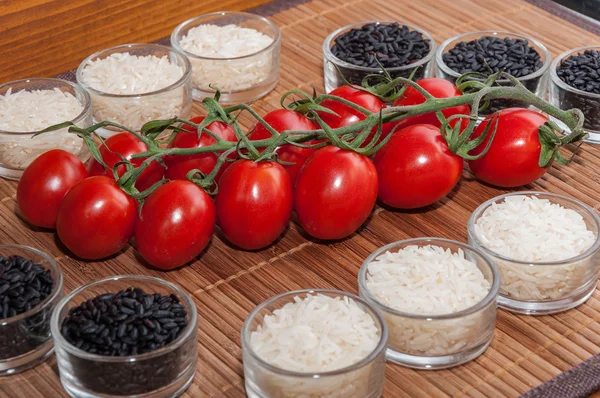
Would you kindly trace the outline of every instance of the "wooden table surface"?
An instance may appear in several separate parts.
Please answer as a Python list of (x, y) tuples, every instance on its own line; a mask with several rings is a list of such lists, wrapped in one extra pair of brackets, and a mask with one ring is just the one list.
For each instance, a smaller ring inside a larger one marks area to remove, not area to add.
[[(129, 245), (121, 254), (104, 261), (84, 262), (72, 258), (58, 242), (53, 233), (32, 230), (15, 215), (15, 182), (0, 179), (0, 242), (26, 244), (42, 249), (57, 259), (64, 272), (66, 291), (106, 276), (125, 273), (157, 276), (179, 284), (194, 297), (198, 311), (198, 367), (193, 384), (185, 395), (191, 397), (244, 397), (243, 373), (239, 331), (246, 316), (255, 306), (275, 294), (303, 288), (334, 288), (357, 293), (357, 268), (374, 249), (394, 241), (418, 236), (435, 236), (465, 241), (467, 221), (472, 211), (483, 201), (504, 192), (481, 184), (466, 170), (463, 179), (449, 197), (430, 207), (418, 211), (402, 212), (376, 207), (371, 218), (356, 234), (340, 242), (319, 242), (306, 237), (294, 221), (274, 246), (255, 252), (243, 252), (232, 247), (217, 233), (209, 247), (196, 261), (176, 271), (162, 272), (144, 267), (136, 258), (135, 249)], [(277, 13), (271, 17), (282, 30), (281, 79), (275, 91), (254, 106), (262, 114), (277, 107), (281, 93), (294, 88), (323, 90), (321, 45), (327, 34), (340, 26), (363, 20), (395, 20), (419, 26), (430, 32), (438, 43), (457, 34), (482, 29), (498, 29), (525, 33), (545, 43), (554, 56), (567, 49), (600, 42), (600, 37), (581, 24), (567, 21), (525, 0), (422, 0), (417, 2), (409, 0), (314, 0)], [(434, 372), (413, 370), (389, 364), (386, 369), (385, 397), (515, 397), (600, 352), (600, 294), (598, 290), (587, 303), (574, 310), (549, 316), (527, 317), (499, 310), (495, 337), (489, 350), (475, 361), (457, 368)], [(241, 7), (241, 2), (191, 2), (168, 0), (132, 5), (129, 13), (116, 12), (114, 1), (82, 1), (17, 0), (0, 2), (0, 48), (4, 61), (0, 66), (0, 76), (4, 79), (57, 73), (73, 67), (93, 50), (120, 42), (157, 39), (182, 20), (204, 11), (205, 6), (228, 8)], [(557, 192), (577, 198), (597, 209), (600, 197), (600, 149), (591, 145), (584, 145), (570, 166), (554, 166), (541, 180), (523, 189)], [(54, 358), (22, 374), (0, 379), (0, 397), (64, 397), (58, 375)], [(27, 44), (65, 55), (46, 60), (42, 51), (29, 59), (18, 54)], [(149, 9), (175, 17), (159, 27), (142, 18)], [(113, 9), (120, 22), (108, 28), (110, 16), (93, 14), (96, 6)], [(103, 28), (90, 34), (88, 44), (86, 32), (99, 26)], [(50, 14), (49, 19), (40, 18), (39, 9)], [(57, 22), (62, 28), (50, 28), (44, 24)], [(26, 41), (30, 35), (39, 41)], [(44, 34), (53, 37), (44, 41)], [(122, 1), (126, 4), (142, 2)], [(15, 58), (8, 56), (14, 50)]]

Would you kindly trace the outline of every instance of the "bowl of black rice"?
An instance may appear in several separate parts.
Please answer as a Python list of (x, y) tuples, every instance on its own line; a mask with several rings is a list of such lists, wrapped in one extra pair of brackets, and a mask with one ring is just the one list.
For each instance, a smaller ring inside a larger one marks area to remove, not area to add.
[(197, 358), (197, 314), (193, 300), (177, 285), (154, 277), (131, 275), (124, 275), (106, 278), (78, 288), (60, 301), (53, 315), (51, 324), (55, 345), (57, 361), (62, 385), (71, 396), (100, 397), (136, 396), (157, 398), (178, 396), (191, 384), (196, 370)]
[[(479, 31), (462, 34), (451, 38), (440, 45), (436, 53), (436, 64), (437, 76), (454, 82), (462, 75), (471, 72), (477, 72), (486, 76), (502, 71), (513, 76), (529, 90), (544, 98), (548, 88), (548, 73), (552, 59), (550, 53), (544, 45), (536, 40), (521, 34), (496, 31)], [(527, 107), (521, 101), (499, 99), (492, 101), (488, 108), (481, 111), (479, 115), (485, 115), (505, 108), (516, 107)], [(500, 79), (495, 84), (502, 86), (511, 84), (507, 79)]]
[(50, 356), (54, 349), (50, 325), (51, 315), (58, 302), (63, 297), (63, 275), (58, 265), (54, 259), (45, 253), (31, 247), (15, 245), (0, 245), (0, 376), (18, 373), (40, 363)]
[(407, 78), (413, 74), (413, 80), (431, 77), (433, 73), (436, 44), (431, 35), (421, 28), (396, 22), (367, 21), (348, 25), (340, 28), (330, 34), (323, 43), (325, 92), (328, 92), (347, 83), (359, 85), (367, 75), (383, 75), (382, 67), (389, 73), (392, 78), (401, 77)]
[[(584, 129), (589, 135), (587, 142), (600, 144), (600, 45), (576, 48), (565, 52), (555, 59), (550, 69), (550, 88), (549, 99), (552, 104), (563, 110), (577, 108), (581, 110), (585, 116), (584, 123)], [(560, 125), (560, 121), (554, 120)]]

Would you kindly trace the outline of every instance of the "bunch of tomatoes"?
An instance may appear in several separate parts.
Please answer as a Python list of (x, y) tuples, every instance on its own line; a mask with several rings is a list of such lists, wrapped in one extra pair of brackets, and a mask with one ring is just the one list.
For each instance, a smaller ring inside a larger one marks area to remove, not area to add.
[[(186, 177), (193, 169), (209, 175), (217, 163), (220, 153), (163, 156), (162, 161), (152, 161), (135, 180), (136, 190), (143, 191), (165, 181), (140, 203), (125, 192), (114, 177), (125, 174), (124, 158), (137, 167), (144, 160), (131, 157), (148, 151), (148, 146), (133, 134), (126, 132), (111, 136), (98, 149), (105, 166), (92, 157), (86, 167), (76, 155), (58, 149), (44, 153), (25, 170), (17, 189), (17, 202), (22, 217), (34, 226), (55, 229), (61, 241), (74, 255), (87, 260), (101, 259), (116, 254), (133, 238), (138, 251), (148, 264), (163, 270), (177, 268), (197, 257), (206, 247), (217, 225), (230, 243), (244, 250), (257, 250), (270, 245), (285, 231), (294, 210), (301, 227), (311, 236), (325, 240), (338, 240), (350, 236), (367, 220), (377, 200), (391, 208), (410, 209), (425, 207), (442, 199), (455, 187), (463, 172), (464, 159), (451, 151), (440, 129), (441, 123), (433, 112), (383, 124), (381, 139), (390, 134), (389, 141), (371, 157), (331, 145), (312, 145), (324, 141), (310, 141), (301, 146), (285, 144), (275, 148), (278, 160), (255, 161), (247, 158), (232, 159), (221, 166), (215, 178), (219, 188), (214, 198)], [(496, 124), (496, 133), (489, 149), (481, 158), (469, 161), (469, 167), (475, 176), (487, 183), (503, 187), (512, 187), (532, 183), (548, 170), (538, 165), (541, 149), (537, 129), (548, 120), (545, 116), (528, 109), (504, 109), (490, 116), (478, 126), (473, 135), (478, 138), (493, 119)], [(328, 99), (318, 104), (332, 112), (315, 111), (320, 121), (333, 129), (351, 125), (367, 118), (365, 114), (339, 101)], [(313, 119), (289, 109), (278, 109), (265, 114), (263, 120), (277, 131), (295, 130), (310, 131), (320, 127)], [(350, 86), (342, 86), (329, 94), (341, 98), (377, 114), (385, 105), (376, 95)], [(196, 148), (216, 144), (215, 138), (207, 134), (197, 134), (196, 128), (184, 124), (168, 144), (168, 148)], [(462, 95), (452, 83), (442, 79), (422, 79), (416, 83), (436, 98), (448, 98)], [(238, 142), (234, 128), (223, 121), (214, 121), (205, 127), (224, 141)], [(425, 96), (409, 86), (393, 106), (415, 105), (425, 102)], [(265, 140), (273, 135), (259, 122), (246, 136), (251, 140)], [(470, 113), (468, 104), (442, 110), (444, 117)], [(200, 124), (203, 116), (190, 120)]]

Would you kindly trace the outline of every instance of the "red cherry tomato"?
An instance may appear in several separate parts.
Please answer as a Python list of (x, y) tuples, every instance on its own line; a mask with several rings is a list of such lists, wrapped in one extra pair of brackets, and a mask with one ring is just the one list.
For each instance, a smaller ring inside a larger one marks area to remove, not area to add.
[(373, 161), (375, 165), (379, 179), (379, 200), (389, 206), (401, 209), (409, 209), (427, 206), (443, 198), (455, 187), (461, 176), (463, 169), (463, 159), (450, 151), (446, 142), (442, 136), (439, 128), (431, 125), (412, 125), (394, 133), (390, 139), (382, 149), (376, 153)]
[[(538, 135), (538, 128), (548, 121), (547, 117), (537, 112), (521, 108), (507, 108), (488, 116), (475, 130), (472, 138), (477, 138), (482, 134), (486, 126), (495, 118), (499, 117), (496, 133), (488, 152), (480, 159), (469, 161), (469, 166), (474, 175), (479, 179), (489, 184), (506, 188), (522, 186), (533, 182), (541, 177), (546, 173), (550, 166), (542, 168), (538, 164), (541, 151), (541, 146)], [(482, 152), (490, 138), (489, 134), (482, 144), (473, 150), (471, 154), (476, 155)]]
[[(136, 168), (146, 159), (130, 159), (133, 155), (147, 151), (148, 146), (132, 134), (127, 132), (123, 132), (110, 137), (105, 141), (105, 145), (100, 145), (99, 149), (103, 160), (110, 169), (105, 170), (103, 166), (92, 157), (88, 164), (88, 172), (90, 176), (97, 176), (104, 175), (113, 178), (112, 167), (122, 160), (119, 154), (131, 162)], [(144, 191), (163, 178), (164, 173), (164, 169), (158, 162), (154, 161), (140, 174), (136, 182), (136, 188), (140, 191)], [(125, 173), (126, 169), (125, 165), (119, 165), (117, 169), (118, 175), (121, 176)]]
[[(329, 127), (336, 128), (351, 125), (367, 118), (364, 114), (354, 109), (347, 105), (335, 100), (325, 100), (319, 104), (335, 112), (338, 116), (323, 112), (317, 112), (322, 119)], [(379, 98), (374, 95), (350, 86), (341, 86), (331, 91), (329, 95), (342, 98), (358, 105), (372, 112), (378, 112), (386, 106)]]
[[(315, 130), (313, 122), (304, 115), (285, 109), (277, 109), (266, 114), (263, 118), (266, 122), (278, 132), (289, 130)], [(317, 149), (303, 148), (289, 144), (278, 147), (276, 151), (282, 161), (288, 162), (293, 164), (284, 166), (290, 175), (293, 185), (301, 168), (306, 161)], [(270, 138), (272, 135), (262, 124), (258, 123), (248, 137), (252, 140), (261, 140)], [(309, 145), (317, 143), (320, 141), (310, 141), (303, 144)]]
[(169, 182), (161, 186), (147, 197), (142, 208), (141, 215), (136, 224), (135, 233), (136, 246), (140, 254), (148, 263), (157, 268), (164, 270), (176, 268), (185, 264), (199, 255), (209, 242), (213, 232), (216, 218), (214, 205), (212, 200), (206, 192), (191, 182), (178, 180)]
[(305, 231), (312, 236), (319, 239), (342, 239), (354, 233), (367, 219), (373, 208), (377, 198), (378, 182), (377, 174), (373, 163), (365, 156), (335, 147), (329, 146), (318, 150), (306, 163), (299, 174), (294, 193), (294, 205), (300, 224)]
[(64, 150), (56, 149), (44, 153), (35, 159), (25, 170), (19, 182), (17, 189), (17, 204), (23, 218), (35, 226), (47, 228), (55, 228), (57, 216), (60, 204), (67, 191), (76, 184), (86, 178), (88, 174), (84, 165), (78, 157)]
[(223, 174), (219, 183), (219, 191), (215, 200), (218, 223), (225, 237), (233, 244), (245, 250), (256, 250), (267, 246), (274, 242), (283, 232), (288, 224), (292, 210), (292, 185), (289, 175), (280, 164), (273, 162), (255, 162), (248, 160), (237, 160)]
[[(185, 180), (188, 172), (192, 170), (197, 169), (205, 174), (209, 174), (213, 169), (217, 162), (218, 156), (213, 153), (206, 153), (202, 154), (175, 156), (168, 156), (164, 158), (165, 163), (167, 167), (166, 177), (171, 180)], [(180, 131), (176, 135), (173, 141), (169, 143), (168, 148), (193, 148), (209, 146), (215, 144), (216, 140), (206, 133), (202, 133), (198, 139), (196, 128), (186, 124), (182, 126), (183, 129), (189, 131), (189, 133)], [(236, 142), (237, 140), (234, 129), (230, 125), (217, 121), (209, 124), (206, 128), (216, 135), (228, 141)], [(220, 179), (220, 176), (229, 165), (228, 163), (224, 163), (219, 170), (216, 180)], [(191, 118), (191, 122), (198, 124), (204, 120), (203, 116)]]
[(114, 179), (103, 176), (94, 176), (83, 180), (71, 188), (65, 196), (60, 206), (57, 219), (57, 232), (61, 241), (69, 250), (82, 259), (91, 260), (104, 258), (119, 252), (133, 235), (137, 213), (137, 204), (135, 200), (121, 190)]
[[(453, 83), (447, 80), (440, 78), (424, 78), (415, 83), (436, 98), (448, 98), (460, 96), (462, 94)], [(441, 124), (435, 113), (429, 113), (405, 119), (399, 122), (393, 122), (389, 124), (393, 126), (397, 125), (399, 126), (396, 130), (412, 125), (421, 124), (429, 124), (440, 128)], [(412, 87), (408, 87), (402, 96), (394, 101), (393, 106), (407, 106), (420, 104), (425, 102), (425, 97), (416, 89)], [(462, 105), (449, 108), (443, 109), (442, 114), (447, 118), (453, 115), (459, 114), (470, 115), (470, 107), (467, 105)], [(460, 120), (451, 121), (450, 125), (454, 127)], [(467, 125), (467, 121), (461, 121), (461, 127)]]
[[(322, 119), (330, 128), (337, 128), (350, 125), (366, 119), (366, 116), (361, 112), (354, 109), (347, 105), (335, 100), (324, 100), (320, 105), (333, 111), (339, 116), (334, 115), (323, 112), (317, 112)], [(383, 108), (385, 108), (385, 103), (376, 96), (370, 93), (355, 88), (350, 86), (341, 86), (331, 91), (328, 95), (336, 96), (352, 102), (372, 112), (377, 113)], [(391, 131), (391, 125), (387, 123), (382, 126), (382, 133), (379, 138), (378, 142), (384, 139), (387, 134)], [(373, 127), (373, 133), (366, 138), (361, 147), (368, 145), (374, 137), (377, 127)]]

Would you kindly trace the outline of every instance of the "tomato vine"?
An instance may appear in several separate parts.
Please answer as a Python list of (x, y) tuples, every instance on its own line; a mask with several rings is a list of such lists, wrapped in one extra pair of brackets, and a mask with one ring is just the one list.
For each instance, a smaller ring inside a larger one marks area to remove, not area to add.
[[(393, 90), (396, 96), (406, 87), (412, 87), (426, 99), (422, 104), (382, 108), (379, 112), (373, 112), (348, 100), (332, 95), (309, 94), (300, 90), (292, 90), (282, 97), (281, 102), (284, 108), (304, 113), (321, 128), (314, 130), (289, 130), (278, 132), (247, 104), (241, 104), (224, 108), (218, 103), (219, 95), (204, 99), (203, 105), (208, 115), (199, 124), (179, 118), (150, 121), (137, 132), (110, 121), (104, 121), (83, 129), (69, 122), (50, 127), (43, 132), (69, 127), (69, 131), (80, 136), (88, 146), (92, 155), (102, 166), (106, 166), (94, 141), (94, 137), (103, 142), (97, 131), (102, 128), (109, 127), (129, 132), (148, 146), (147, 151), (133, 155), (131, 159), (145, 159), (137, 168), (125, 158), (113, 166), (114, 177), (125, 192), (139, 200), (147, 196), (165, 182), (161, 181), (140, 193), (135, 187), (135, 183), (141, 172), (154, 161), (162, 162), (163, 157), (212, 153), (219, 153), (218, 160), (211, 173), (204, 174), (197, 170), (189, 171), (187, 178), (212, 194), (217, 193), (215, 178), (223, 164), (232, 160), (230, 155), (237, 153), (238, 158), (257, 160), (276, 160), (275, 148), (288, 144), (303, 147), (318, 148), (329, 144), (367, 156), (373, 155), (385, 145), (391, 137), (391, 133), (382, 139), (382, 126), (386, 123), (399, 121), (428, 113), (436, 113), (442, 124), (442, 134), (452, 152), (468, 160), (474, 160), (483, 156), (491, 146), (498, 123), (489, 123), (484, 132), (475, 139), (471, 139), (479, 118), (479, 111), (494, 99), (510, 99), (522, 101), (563, 122), (572, 132), (568, 135), (562, 135), (558, 126), (550, 120), (539, 128), (539, 134), (542, 150), (539, 160), (540, 166), (546, 166), (554, 160), (563, 164), (567, 161), (559, 152), (561, 146), (584, 139), (583, 114), (579, 109), (562, 110), (552, 105), (528, 90), (516, 79), (505, 73), (499, 72), (486, 78), (474, 73), (463, 75), (456, 82), (463, 95), (449, 98), (436, 98), (409, 78), (401, 78), (379, 83), (376, 88), (360, 88), (371, 93)], [(325, 101), (337, 101), (364, 115), (364, 119), (351, 125), (331, 129), (317, 112), (336, 113), (320, 105)], [(191, 126), (199, 134), (208, 134), (215, 140), (215, 144), (194, 148), (168, 148), (164, 147), (177, 133), (187, 131), (181, 127), (185, 124)], [(243, 112), (248, 113), (270, 133), (271, 137), (266, 139), (250, 140), (239, 125), (238, 120)], [(206, 127), (217, 120), (233, 126), (238, 142), (227, 141), (212, 132)], [(446, 119), (440, 111), (444, 109), (468, 104), (471, 109), (470, 115), (454, 115)], [(120, 178), (115, 170), (122, 164), (126, 170)], [(496, 86), (498, 79), (508, 80), (509, 86)], [(450, 123), (456, 119), (464, 119), (467, 123), (466, 128), (460, 128), (464, 123)], [(469, 154), (485, 142), (485, 147), (475, 155)], [(300, 97), (286, 104), (286, 100), (293, 96)], [(373, 133), (375, 137), (365, 144), (368, 136)], [(317, 144), (306, 145), (306, 142), (316, 140)], [(380, 94), (382, 98), (389, 99), (385, 94)]]

